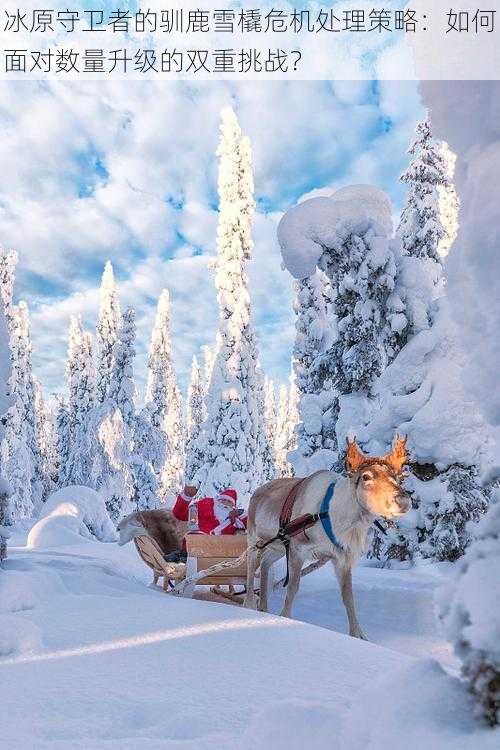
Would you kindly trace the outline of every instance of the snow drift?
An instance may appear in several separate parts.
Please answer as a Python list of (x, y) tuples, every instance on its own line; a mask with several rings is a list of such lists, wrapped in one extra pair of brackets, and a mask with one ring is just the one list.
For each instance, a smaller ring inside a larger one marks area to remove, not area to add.
[(49, 548), (77, 544), (81, 544), (83, 538), (90, 539), (94, 537), (103, 542), (111, 542), (116, 540), (116, 534), (115, 529), (107, 512), (102, 497), (95, 491), (88, 487), (75, 485), (63, 488), (53, 493), (43, 507), (43, 515), (33, 527), (28, 535), (27, 546), (33, 548)]

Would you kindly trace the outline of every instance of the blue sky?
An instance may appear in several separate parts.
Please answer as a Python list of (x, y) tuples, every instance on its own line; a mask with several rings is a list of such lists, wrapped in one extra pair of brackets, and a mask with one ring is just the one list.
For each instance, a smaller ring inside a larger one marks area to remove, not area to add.
[(66, 340), (70, 314), (80, 313), (88, 327), (95, 325), (98, 304), (97, 289), (105, 260), (112, 260), (119, 284), (122, 307), (133, 305), (138, 313), (137, 380), (142, 388), (147, 345), (156, 301), (163, 286), (170, 289), (172, 295), (174, 352), (180, 383), (185, 389), (191, 358), (203, 344), (213, 344), (217, 322), (217, 309), (212, 275), (206, 263), (215, 251), (218, 120), (221, 107), (231, 103), (253, 145), (257, 210), (254, 233), (255, 257), (250, 270), (255, 325), (259, 336), (263, 368), (278, 382), (287, 378), (293, 337), (292, 280), (282, 268), (274, 231), (283, 211), (307, 194), (360, 182), (375, 184), (389, 192), (397, 214), (405, 194), (398, 178), (407, 161), (406, 149), (416, 123), (423, 112), (415, 82), (216, 82), (204, 83), (115, 81), (90, 83), (1, 83), (0, 120), (2, 125), (1, 160), (4, 175), (0, 188), (0, 242), (17, 250), (21, 259), (14, 297), (27, 300), (32, 316), (35, 370), (48, 394), (63, 387)]

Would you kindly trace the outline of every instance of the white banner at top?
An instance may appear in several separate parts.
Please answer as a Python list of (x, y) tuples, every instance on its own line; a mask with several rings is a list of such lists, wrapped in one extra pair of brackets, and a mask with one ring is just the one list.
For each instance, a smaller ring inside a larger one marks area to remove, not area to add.
[(0, 75), (4, 80), (49, 79), (72, 80), (118, 79), (211, 80), (229, 79), (250, 80), (413, 80), (453, 80), (500, 79), (500, 8), (478, 5), (478, 0), (387, 0), (383, 3), (358, 0), (335, 2), (232, 2), (228, 0), (175, 2), (148, 0), (147, 5), (134, 2), (55, 1), (48, 8), (37, 1), (7, 2), (0, 12)]

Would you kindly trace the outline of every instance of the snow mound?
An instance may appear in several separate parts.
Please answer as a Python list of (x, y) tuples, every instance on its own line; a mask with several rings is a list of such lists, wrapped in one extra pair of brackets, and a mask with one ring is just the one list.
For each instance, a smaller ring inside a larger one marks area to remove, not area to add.
[(340, 244), (352, 233), (363, 235), (370, 231), (376, 236), (386, 237), (391, 236), (393, 231), (391, 202), (385, 192), (375, 187), (367, 185), (356, 185), (343, 188), (337, 191), (330, 197), (319, 197), (310, 199), (295, 206), (285, 213), (278, 226), (278, 238), (285, 267), (296, 279), (303, 279), (313, 274), (325, 248), (331, 248)]
[(352, 749), (379, 750), (397, 745), (399, 740), (407, 750), (419, 750), (424, 747), (430, 750), (477, 750), (491, 750), (498, 747), (499, 732), (483, 729), (474, 722), (469, 698), (461, 682), (445, 673), (439, 665), (430, 659), (425, 659), (404, 668), (397, 673), (374, 682), (358, 696), (349, 720), (345, 722), (337, 747)]
[(36, 651), (41, 649), (41, 632), (37, 625), (28, 619), (14, 615), (0, 615), (0, 658), (4, 658)]
[(95, 491), (88, 487), (75, 485), (63, 488), (53, 493), (48, 499), (43, 508), (43, 515), (30, 531), (27, 541), (27, 546), (33, 548), (48, 548), (78, 544), (82, 543), (82, 537), (89, 540), (94, 537), (103, 542), (111, 542), (116, 540), (116, 533), (112, 522), (107, 512), (102, 497)]

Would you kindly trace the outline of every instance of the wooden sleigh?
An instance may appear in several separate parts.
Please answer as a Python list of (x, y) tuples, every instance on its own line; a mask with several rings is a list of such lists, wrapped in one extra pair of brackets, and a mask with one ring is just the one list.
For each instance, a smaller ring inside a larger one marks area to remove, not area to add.
[[(158, 581), (163, 577), (163, 590), (168, 593), (176, 584), (187, 576), (200, 573), (219, 563), (237, 559), (245, 552), (247, 545), (247, 534), (213, 536), (204, 534), (188, 534), (186, 537), (187, 563), (170, 563), (165, 561), (161, 549), (155, 540), (148, 536), (139, 536), (134, 539), (135, 545), (141, 558), (153, 571), (153, 585), (158, 585)], [(220, 571), (216, 574), (198, 578), (195, 584), (186, 589), (184, 596), (215, 601), (227, 600), (236, 604), (241, 604), (246, 590), (246, 581), (247, 571), (246, 562), (239, 566)], [(210, 587), (209, 591), (196, 591), (197, 586)], [(235, 586), (242, 586), (244, 590), (237, 592)]]

